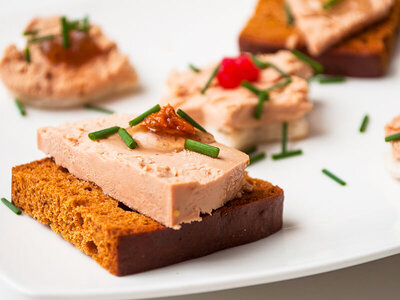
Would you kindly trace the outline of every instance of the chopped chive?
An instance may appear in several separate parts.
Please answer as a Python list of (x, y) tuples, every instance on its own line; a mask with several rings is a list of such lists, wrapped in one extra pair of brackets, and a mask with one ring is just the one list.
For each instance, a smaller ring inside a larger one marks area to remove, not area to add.
[(346, 77), (342, 76), (321, 76), (321, 75), (317, 77), (319, 83), (322, 84), (340, 83), (344, 82), (346, 81)]
[(215, 158), (217, 158), (220, 150), (218, 147), (213, 146), (189, 139), (186, 139), (184, 145), (185, 149), (192, 151), (209, 156)]
[(287, 78), (285, 81), (278, 83), (270, 87), (266, 90), (267, 92), (271, 91), (275, 89), (281, 88), (291, 83), (292, 83), (292, 79), (291, 78)]
[(292, 54), (296, 56), (299, 59), (310, 65), (314, 70), (315, 74), (318, 74), (323, 73), (324, 70), (322, 65), (320, 64), (303, 53), (297, 50), (291, 50)]
[(201, 131), (206, 132), (208, 132), (205, 129), (192, 118), (186, 113), (183, 110), (179, 109), (177, 111), (178, 116), (179, 116), (184, 119), (188, 122), (193, 126)]
[(37, 43), (39, 43), (45, 41), (54, 39), (57, 36), (53, 35), (46, 35), (48, 36), (44, 36), (30, 39), (29, 41), (28, 39), (28, 44)]
[(82, 21), (82, 25), (80, 30), (86, 32), (88, 32), (89, 28), (89, 17), (87, 16), (85, 16)]
[(323, 7), (324, 9), (328, 9), (335, 5), (336, 4), (342, 0), (329, 0), (327, 1), (324, 3), (323, 2)]
[(257, 146), (253, 146), (244, 151), (243, 152), (249, 155), (252, 154), (257, 151), (258, 147)]
[(346, 182), (339, 178), (335, 175), (326, 169), (323, 169), (322, 172), (329, 177), (341, 185), (344, 186), (346, 185)]
[(25, 59), (29, 64), (31, 61), (30, 50), (28, 46), (25, 48)]
[(257, 88), (252, 84), (248, 81), (244, 80), (246, 81), (242, 81), (241, 86), (249, 90), (255, 94), (258, 95), (260, 94), (261, 90)]
[(274, 160), (278, 160), (287, 158), (295, 156), (302, 155), (303, 153), (301, 149), (297, 150), (291, 151), (288, 151), (272, 155), (272, 159)]
[(385, 141), (387, 142), (399, 140), (400, 138), (400, 132), (386, 137), (385, 136)]
[(6, 199), (5, 198), (1, 198), (1, 201), (11, 210), (16, 214), (19, 215), (21, 214), (21, 210), (18, 208), (12, 203)]
[(146, 117), (153, 113), (160, 111), (161, 108), (159, 104), (156, 105), (143, 113), (129, 122), (129, 125), (132, 127), (138, 124), (143, 121)]
[(287, 135), (288, 123), (286, 122), (285, 121), (282, 125), (282, 134), (281, 149), (282, 153), (286, 153), (287, 149)]
[(258, 68), (263, 69), (270, 67), (271, 67), (274, 69), (284, 77), (289, 78), (290, 76), (291, 75), (287, 73), (274, 64), (269, 62), (264, 62), (259, 59), (254, 55), (251, 55), (252, 60), (253, 62)]
[(369, 122), (369, 116), (367, 115), (365, 115), (363, 119), (362, 123), (359, 130), (361, 132), (359, 133), (363, 133), (365, 132)]
[(210, 77), (201, 91), (201, 94), (205, 94), (206, 90), (208, 89), (212, 82), (212, 81), (216, 76), (220, 68), (220, 65), (218, 65), (213, 71)]
[(64, 16), (62, 16), (61, 19), (62, 37), (62, 43), (64, 48), (68, 48), (70, 46), (69, 35), (69, 25), (66, 17)]
[(263, 152), (250, 157), (249, 164), (250, 165), (251, 165), (261, 160), (266, 158), (266, 154)]
[(260, 91), (259, 96), (259, 100), (257, 106), (256, 105), (255, 115), (254, 115), (256, 119), (261, 119), (263, 109), (263, 105), (265, 101), (269, 100), (269, 93), (266, 91)]
[(101, 130), (94, 132), (89, 133), (88, 136), (92, 141), (105, 138), (113, 134), (117, 133), (120, 128), (119, 126), (115, 126), (113, 127), (112, 127)]
[(23, 34), (24, 36), (35, 35), (38, 33), (38, 30), (30, 30), (23, 32)]
[(201, 72), (199, 71), (201, 70), (192, 64), (189, 64), (189, 68), (195, 72), (197, 73)]
[(286, 22), (287, 26), (292, 27), (294, 22), (294, 20), (291, 10), (290, 6), (286, 3), (288, 2), (284, 2), (284, 7), (286, 18)]
[(114, 112), (114, 111), (104, 108), (96, 106), (90, 104), (86, 104), (84, 107), (88, 109), (104, 113), (109, 114), (113, 114)]
[(123, 128), (119, 128), (118, 133), (127, 146), (131, 149), (135, 149), (137, 147), (137, 143), (136, 142), (128, 132)]
[(21, 102), (18, 98), (14, 98), (16, 99), (14, 100), (17, 107), (19, 111), (21, 116), (25, 116), (26, 114), (25, 108), (24, 107)]

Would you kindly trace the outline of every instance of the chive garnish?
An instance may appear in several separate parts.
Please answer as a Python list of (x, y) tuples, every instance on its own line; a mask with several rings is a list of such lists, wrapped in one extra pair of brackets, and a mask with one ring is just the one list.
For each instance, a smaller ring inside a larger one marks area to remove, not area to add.
[(104, 108), (96, 106), (90, 104), (86, 104), (84, 107), (88, 109), (104, 113), (109, 114), (113, 114), (114, 112), (114, 111)]
[(245, 80), (241, 82), (241, 86), (249, 90), (255, 94), (258, 95), (260, 94), (261, 90), (257, 88), (252, 84), (248, 81)]
[(315, 74), (318, 74), (323, 73), (323, 66), (303, 53), (297, 50), (291, 50), (292, 54), (296, 56), (299, 59), (310, 65), (314, 70)]
[(88, 136), (90, 139), (94, 141), (95, 140), (102, 139), (107, 137), (118, 132), (120, 128), (119, 126), (116, 126), (112, 127), (101, 130), (94, 132), (89, 133)]
[(266, 154), (264, 152), (260, 152), (262, 153), (259, 153), (255, 155), (250, 157), (249, 161), (249, 165), (251, 165), (261, 160), (266, 158)]
[(86, 32), (88, 32), (89, 28), (89, 17), (87, 16), (85, 16), (82, 21), (82, 25), (80, 30)]
[(259, 100), (257, 106), (256, 105), (255, 115), (254, 115), (256, 119), (261, 119), (263, 109), (263, 105), (265, 101), (269, 100), (269, 93), (266, 91), (260, 91), (259, 96)]
[(321, 75), (317, 77), (319, 83), (322, 84), (340, 83), (344, 82), (346, 81), (346, 77), (342, 76), (321, 76)]
[(395, 141), (400, 139), (400, 132), (386, 137), (385, 136), (385, 141), (388, 142)]
[(265, 90), (267, 91), (268, 91), (268, 92), (273, 90), (279, 88), (283, 87), (291, 83), (292, 81), (292, 79), (291, 78), (287, 78), (285, 81), (278, 83), (272, 86)]
[(282, 125), (282, 134), (281, 149), (282, 153), (285, 153), (287, 150), (287, 135), (288, 123), (286, 122), (285, 121)]
[(53, 35), (46, 35), (48, 36), (44, 36), (30, 39), (29, 41), (28, 39), (28, 44), (37, 43), (39, 43), (45, 41), (54, 39), (57, 36)]
[(19, 215), (21, 214), (21, 210), (18, 208), (12, 203), (6, 199), (5, 198), (1, 198), (1, 200), (3, 203), (4, 204), (11, 210), (16, 214)]
[(179, 109), (177, 111), (177, 115), (184, 119), (188, 122), (193, 126), (201, 131), (206, 132), (208, 132), (205, 129), (192, 118), (186, 113), (183, 110)]
[(287, 158), (295, 156), (302, 155), (303, 153), (301, 149), (297, 150), (291, 151), (287, 151), (280, 153), (272, 155), (272, 159), (274, 160), (278, 160)]
[(341, 185), (344, 186), (346, 185), (346, 182), (339, 178), (335, 175), (326, 169), (323, 169), (322, 172), (329, 177)]
[(129, 122), (129, 125), (132, 127), (138, 124), (143, 121), (146, 117), (153, 113), (160, 111), (161, 108), (159, 104), (156, 105), (143, 113), (135, 118)]
[(118, 133), (127, 146), (131, 149), (135, 149), (137, 147), (137, 143), (136, 142), (128, 132), (123, 128), (119, 128)]
[(290, 76), (291, 75), (287, 73), (274, 64), (269, 62), (264, 62), (259, 59), (254, 55), (251, 55), (252, 60), (253, 62), (258, 68), (263, 69), (270, 67), (271, 67), (274, 69), (284, 77), (289, 78)]
[(217, 158), (220, 150), (218, 147), (213, 146), (189, 139), (186, 139), (184, 145), (185, 149), (192, 151), (209, 156), (215, 158)]
[(332, 7), (334, 5), (341, 1), (342, 0), (330, 0), (326, 1), (324, 4), (323, 2), (323, 7), (324, 9), (328, 9)]
[(286, 18), (286, 22), (289, 27), (293, 26), (294, 20), (291, 10), (290, 6), (285, 2), (284, 3), (284, 7)]
[(369, 122), (369, 116), (367, 115), (365, 115), (363, 119), (362, 123), (359, 130), (361, 132), (359, 133), (363, 133), (365, 132)]
[(14, 100), (17, 107), (19, 111), (21, 116), (25, 116), (26, 114), (25, 108), (24, 107), (18, 98), (14, 98), (16, 99)]
[(205, 94), (206, 90), (208, 89), (211, 84), (213, 80), (216, 76), (220, 68), (220, 65), (218, 65), (213, 71), (210, 77), (201, 91), (201, 94)]
[(38, 30), (30, 30), (23, 32), (23, 34), (24, 36), (35, 35), (38, 33)]
[(257, 146), (253, 146), (244, 151), (243, 152), (249, 155), (252, 154), (257, 151), (258, 147)]
[(69, 35), (69, 25), (66, 17), (62, 15), (61, 20), (62, 38), (62, 43), (64, 48), (68, 48), (70, 46)]
[(189, 68), (195, 72), (197, 73), (201, 72), (199, 71), (201, 70), (192, 64), (189, 64)]
[(30, 50), (28, 46), (25, 48), (25, 59), (29, 64), (31, 61)]

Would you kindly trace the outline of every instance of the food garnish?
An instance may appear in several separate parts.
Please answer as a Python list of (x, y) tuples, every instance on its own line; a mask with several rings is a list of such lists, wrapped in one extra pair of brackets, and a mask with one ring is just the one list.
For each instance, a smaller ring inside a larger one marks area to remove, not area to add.
[(295, 156), (302, 155), (303, 153), (301, 149), (298, 150), (288, 151), (276, 154), (273, 154), (272, 157), (273, 160), (278, 160), (287, 158)]
[(255, 153), (257, 151), (258, 147), (257, 146), (253, 146), (244, 151), (243, 152), (249, 155)]
[(400, 140), (400, 132), (386, 137), (385, 136), (385, 141), (388, 142), (399, 140)]
[(327, 1), (324, 3), (323, 4), (323, 8), (326, 9), (324, 10), (329, 9), (336, 4), (342, 0), (329, 0)]
[(260, 91), (259, 96), (259, 100), (257, 106), (256, 105), (255, 115), (254, 115), (256, 119), (261, 119), (263, 108), (264, 102), (268, 100), (269, 100), (269, 93), (266, 91)]
[(369, 116), (367, 115), (365, 115), (363, 119), (362, 123), (359, 130), (361, 132), (359, 133), (363, 133), (365, 132), (369, 122)]
[(137, 147), (137, 143), (136, 142), (128, 132), (123, 128), (119, 128), (118, 133), (119, 135), (125, 143), (130, 149), (135, 149)]
[(114, 112), (114, 111), (104, 108), (92, 105), (93, 104), (87, 104), (86, 103), (85, 108), (96, 111), (108, 114), (113, 114)]
[(64, 48), (68, 48), (70, 45), (69, 36), (69, 32), (70, 28), (67, 20), (65, 16), (62, 16), (61, 19), (61, 26), (62, 32), (63, 46)]
[(14, 98), (16, 99), (14, 101), (21, 115), (21, 116), (25, 116), (26, 114), (25, 108), (24, 107), (18, 98)]
[(213, 79), (216, 77), (218, 72), (219, 72), (220, 66), (219, 64), (213, 71), (210, 77), (201, 91), (201, 94), (205, 94), (206, 90), (208, 89), (211, 84)]
[(201, 72), (199, 71), (201, 70), (192, 64), (189, 64), (189, 68), (195, 72), (197, 73)]
[(294, 20), (291, 10), (291, 9), (287, 2), (284, 2), (284, 7), (286, 18), (286, 23), (289, 27), (293, 26)]
[(322, 65), (320, 64), (303, 53), (297, 50), (291, 50), (291, 53), (297, 57), (299, 59), (310, 65), (314, 70), (315, 74), (318, 74), (323, 73), (324, 70)]
[(183, 110), (179, 109), (177, 111), (177, 115), (184, 119), (188, 122), (193, 126), (201, 131), (206, 132), (208, 132), (205, 129), (192, 118), (186, 113)]
[(331, 76), (319, 75), (318, 74), (317, 79), (320, 84), (324, 84), (339, 83), (346, 82), (346, 77), (342, 76)]
[(30, 50), (28, 46), (26, 46), (25, 51), (25, 59), (29, 64), (31, 61)]
[(346, 185), (346, 182), (341, 179), (326, 169), (323, 169), (322, 172), (323, 173), (341, 185), (344, 186)]
[(3, 203), (4, 204), (11, 210), (16, 214), (19, 215), (21, 214), (21, 210), (18, 208), (12, 203), (6, 199), (5, 198), (1, 198), (1, 200)]
[(96, 140), (105, 138), (109, 136), (118, 132), (120, 128), (119, 126), (114, 126), (109, 128), (108, 128), (94, 132), (89, 133), (88, 136), (91, 140), (95, 141)]
[(266, 154), (263, 152), (257, 154), (256, 155), (250, 156), (249, 162), (249, 166), (261, 160), (266, 158)]
[(213, 146), (206, 144), (190, 139), (186, 139), (184, 145), (185, 149), (202, 154), (215, 158), (217, 158), (220, 150), (218, 147)]
[(156, 105), (143, 113), (129, 122), (129, 125), (132, 127), (140, 123), (148, 116), (153, 113), (160, 111), (161, 107), (158, 103), (157, 105)]
[(282, 153), (286, 152), (287, 150), (287, 130), (288, 126), (287, 122), (284, 122), (282, 126), (282, 134), (281, 149)]
[(36, 35), (38, 32), (38, 30), (30, 30), (23, 32), (23, 36)]
[(29, 44), (27, 45), (34, 43), (42, 43), (40, 42), (51, 40), (55, 38), (57, 36), (53, 35), (46, 35), (48, 36), (44, 36), (30, 39), (27, 43)]

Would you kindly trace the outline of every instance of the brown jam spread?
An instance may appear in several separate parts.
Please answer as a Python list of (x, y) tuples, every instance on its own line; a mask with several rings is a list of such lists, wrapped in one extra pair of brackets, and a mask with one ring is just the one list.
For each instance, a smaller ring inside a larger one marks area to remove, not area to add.
[(101, 54), (102, 54), (102, 50), (98, 47), (88, 33), (72, 30), (69, 33), (70, 46), (68, 48), (64, 48), (62, 42), (62, 37), (58, 36), (53, 39), (42, 42), (40, 46), (41, 50), (48, 59), (53, 63), (66, 63), (70, 65), (76, 66), (81, 65)]
[(169, 104), (162, 107), (161, 110), (148, 116), (140, 125), (147, 127), (150, 131), (158, 133), (166, 133), (174, 135), (185, 136), (191, 135), (195, 134), (195, 128), (189, 123), (184, 119), (179, 117), (175, 112), (174, 108)]

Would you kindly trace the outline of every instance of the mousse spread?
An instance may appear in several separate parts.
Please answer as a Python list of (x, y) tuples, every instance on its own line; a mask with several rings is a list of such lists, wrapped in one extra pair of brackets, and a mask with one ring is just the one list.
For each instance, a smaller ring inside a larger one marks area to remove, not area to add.
[[(400, 133), (400, 116), (397, 116), (389, 123), (385, 126), (385, 132), (386, 136), (391, 136)], [(400, 139), (390, 142), (392, 143), (392, 150), (393, 156), (395, 159), (400, 161)]]
[[(295, 24), (304, 37), (309, 51), (313, 56), (318, 56), (326, 50), (349, 36), (386, 17), (389, 13), (394, 3), (394, 0), (341, 0), (335, 2), (324, 0), (287, 0), (295, 20)], [(332, 2), (332, 5), (328, 4)]]
[[(211, 134), (199, 130), (182, 118), (178, 117), (171, 106), (166, 106), (149, 115), (136, 125), (129, 127), (127, 123), (135, 117), (127, 114), (114, 115), (64, 124), (58, 127), (46, 127), (38, 130), (38, 148), (54, 158), (55, 162), (66, 169), (78, 178), (93, 182), (102, 188), (103, 192), (122, 202), (129, 207), (142, 213), (169, 227), (177, 229), (184, 223), (201, 220), (201, 214), (209, 214), (213, 211), (250, 188), (245, 179), (245, 169), (249, 162), (249, 157), (244, 153), (216, 142)], [(117, 133), (92, 141), (87, 134), (115, 126), (120, 127), (122, 131), (126, 131), (137, 145), (134, 149), (129, 148), (124, 140)], [(191, 151), (186, 144), (189, 139), (206, 147), (219, 148), (218, 158)]]
[[(257, 68), (257, 73), (249, 62), (249, 57), (246, 53), (235, 59), (225, 59), (221, 62), (218, 75), (211, 82), (206, 91), (201, 93), (207, 81), (215, 70), (216, 64), (200, 69), (196, 72), (192, 70), (184, 72), (172, 71), (167, 81), (168, 92), (162, 100), (163, 104), (169, 103), (176, 108), (181, 108), (198, 121), (208, 127), (213, 127), (225, 132), (230, 132), (237, 129), (254, 128), (266, 124), (292, 121), (300, 118), (312, 110), (313, 104), (308, 98), (308, 84), (307, 79), (313, 75), (313, 69), (307, 64), (297, 58), (291, 52), (283, 50), (275, 54), (255, 56), (259, 62), (268, 63), (267, 67)], [(268, 96), (262, 104), (259, 117), (254, 117), (256, 109), (260, 102), (260, 95), (256, 92), (242, 86), (244, 80), (258, 91), (264, 90), (268, 91)], [(239, 70), (234, 68), (235, 60)], [(247, 74), (243, 79), (240, 74)], [(230, 75), (229, 79), (224, 78)]]
[(35, 18), (27, 26), (24, 33), (27, 39), (27, 45), (24, 51), (19, 51), (14, 44), (7, 47), (0, 62), (0, 76), (7, 88), (23, 102), (42, 107), (66, 107), (80, 105), (115, 93), (132, 89), (137, 83), (137, 76), (127, 57), (119, 53), (117, 45), (106, 37), (98, 26), (89, 24), (87, 19), (71, 21), (63, 17), (52, 17), (48, 18)]

